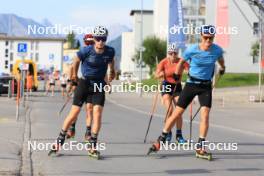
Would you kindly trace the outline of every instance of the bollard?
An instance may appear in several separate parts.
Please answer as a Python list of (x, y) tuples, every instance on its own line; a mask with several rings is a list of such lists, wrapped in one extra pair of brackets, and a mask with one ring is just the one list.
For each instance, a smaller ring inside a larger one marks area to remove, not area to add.
[(11, 98), (12, 96), (12, 92), (11, 88), (12, 84), (11, 86), (12, 82), (13, 81), (9, 80), (8, 85), (8, 98)]
[(225, 100), (223, 95), (222, 100), (222, 106), (224, 109), (225, 105)]
[(11, 85), (12, 89), (11, 92), (12, 90), (12, 97), (16, 96), (15, 95), (15, 89), (14, 91), (15, 87), (15, 81), (16, 80), (12, 79), (12, 87)]
[(17, 94), (16, 109), (16, 121), (20, 120), (19, 119), (19, 111), (20, 97), (20, 80), (18, 80), (17, 83)]

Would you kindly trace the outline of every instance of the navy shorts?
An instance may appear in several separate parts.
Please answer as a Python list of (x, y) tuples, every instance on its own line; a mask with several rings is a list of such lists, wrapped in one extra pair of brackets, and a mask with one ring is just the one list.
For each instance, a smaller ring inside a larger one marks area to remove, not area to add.
[(210, 84), (202, 84), (190, 83), (186, 83), (186, 84), (181, 93), (178, 100), (177, 105), (178, 106), (184, 109), (186, 109), (188, 105), (192, 102), (193, 98), (197, 95), (199, 100), (200, 106), (204, 106), (210, 108), (211, 108), (212, 104), (212, 85)]
[(104, 106), (105, 100), (105, 92), (103, 91), (95, 91), (94, 88), (93, 84), (91, 84), (88, 80), (80, 79), (76, 88), (74, 92), (73, 105), (75, 105), (81, 107), (85, 103), (91, 103), (89, 104)]

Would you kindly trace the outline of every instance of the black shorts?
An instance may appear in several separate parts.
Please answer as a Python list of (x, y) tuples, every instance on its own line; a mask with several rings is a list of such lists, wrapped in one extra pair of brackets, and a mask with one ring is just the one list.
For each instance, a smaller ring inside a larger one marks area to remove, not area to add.
[(62, 89), (63, 88), (66, 88), (66, 84), (61, 84)]
[[(174, 84), (172, 83), (166, 82), (168, 81), (163, 81), (162, 84), (162, 93), (161, 91), (162, 96), (166, 94), (169, 94), (171, 96), (175, 96), (173, 97), (179, 96), (182, 90), (182, 87), (181, 83)], [(175, 87), (176, 85), (176, 89)]]
[(204, 106), (210, 108), (211, 108), (212, 104), (212, 85), (207, 83), (207, 84), (186, 83), (186, 84), (181, 93), (178, 100), (177, 105), (178, 106), (184, 109), (186, 109), (188, 105), (192, 102), (193, 98), (197, 95), (199, 100), (200, 106)]
[(55, 86), (55, 83), (49, 83), (50, 86)]
[(105, 100), (105, 92), (103, 91), (95, 91), (94, 88), (93, 83), (92, 85), (89, 81), (82, 79), (80, 79), (76, 88), (74, 92), (73, 105), (75, 105), (81, 107), (82, 107), (83, 103), (90, 103), (94, 105), (97, 105), (104, 106)]

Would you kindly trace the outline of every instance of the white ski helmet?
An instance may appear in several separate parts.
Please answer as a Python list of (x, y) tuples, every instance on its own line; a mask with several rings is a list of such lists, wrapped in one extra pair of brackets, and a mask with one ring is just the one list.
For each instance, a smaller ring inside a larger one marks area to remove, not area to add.
[(92, 35), (94, 36), (92, 37), (107, 37), (108, 35), (108, 31), (106, 27), (104, 26), (96, 26), (93, 31)]
[(179, 49), (176, 43), (171, 43), (173, 44), (169, 44), (168, 47), (167, 52), (169, 53), (173, 52), (178, 53), (179, 51)]

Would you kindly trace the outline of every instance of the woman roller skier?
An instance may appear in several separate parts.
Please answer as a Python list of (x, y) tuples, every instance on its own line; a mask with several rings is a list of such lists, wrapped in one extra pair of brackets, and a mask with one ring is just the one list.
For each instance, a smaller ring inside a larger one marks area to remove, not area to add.
[[(162, 82), (162, 101), (165, 106), (167, 111), (168, 111), (165, 118), (169, 117), (172, 113), (173, 111), (173, 107), (172, 103), (176, 105), (176, 103), (178, 100), (181, 90), (182, 92), (181, 78), (177, 81), (174, 80), (173, 75), (175, 72), (178, 64), (181, 58), (179, 58), (178, 53), (178, 49), (175, 44), (171, 44), (168, 48), (168, 56), (165, 58), (158, 64), (156, 72), (156, 78), (164, 80)], [(182, 126), (183, 122), (181, 116), (178, 120), (177, 118), (176, 127), (176, 142), (180, 144), (182, 144), (186, 143), (186, 141), (183, 137), (182, 132)], [(166, 137), (166, 141), (170, 142), (172, 137), (172, 132), (170, 131)], [(188, 65), (186, 62), (184, 65), (184, 69), (188, 71)]]

